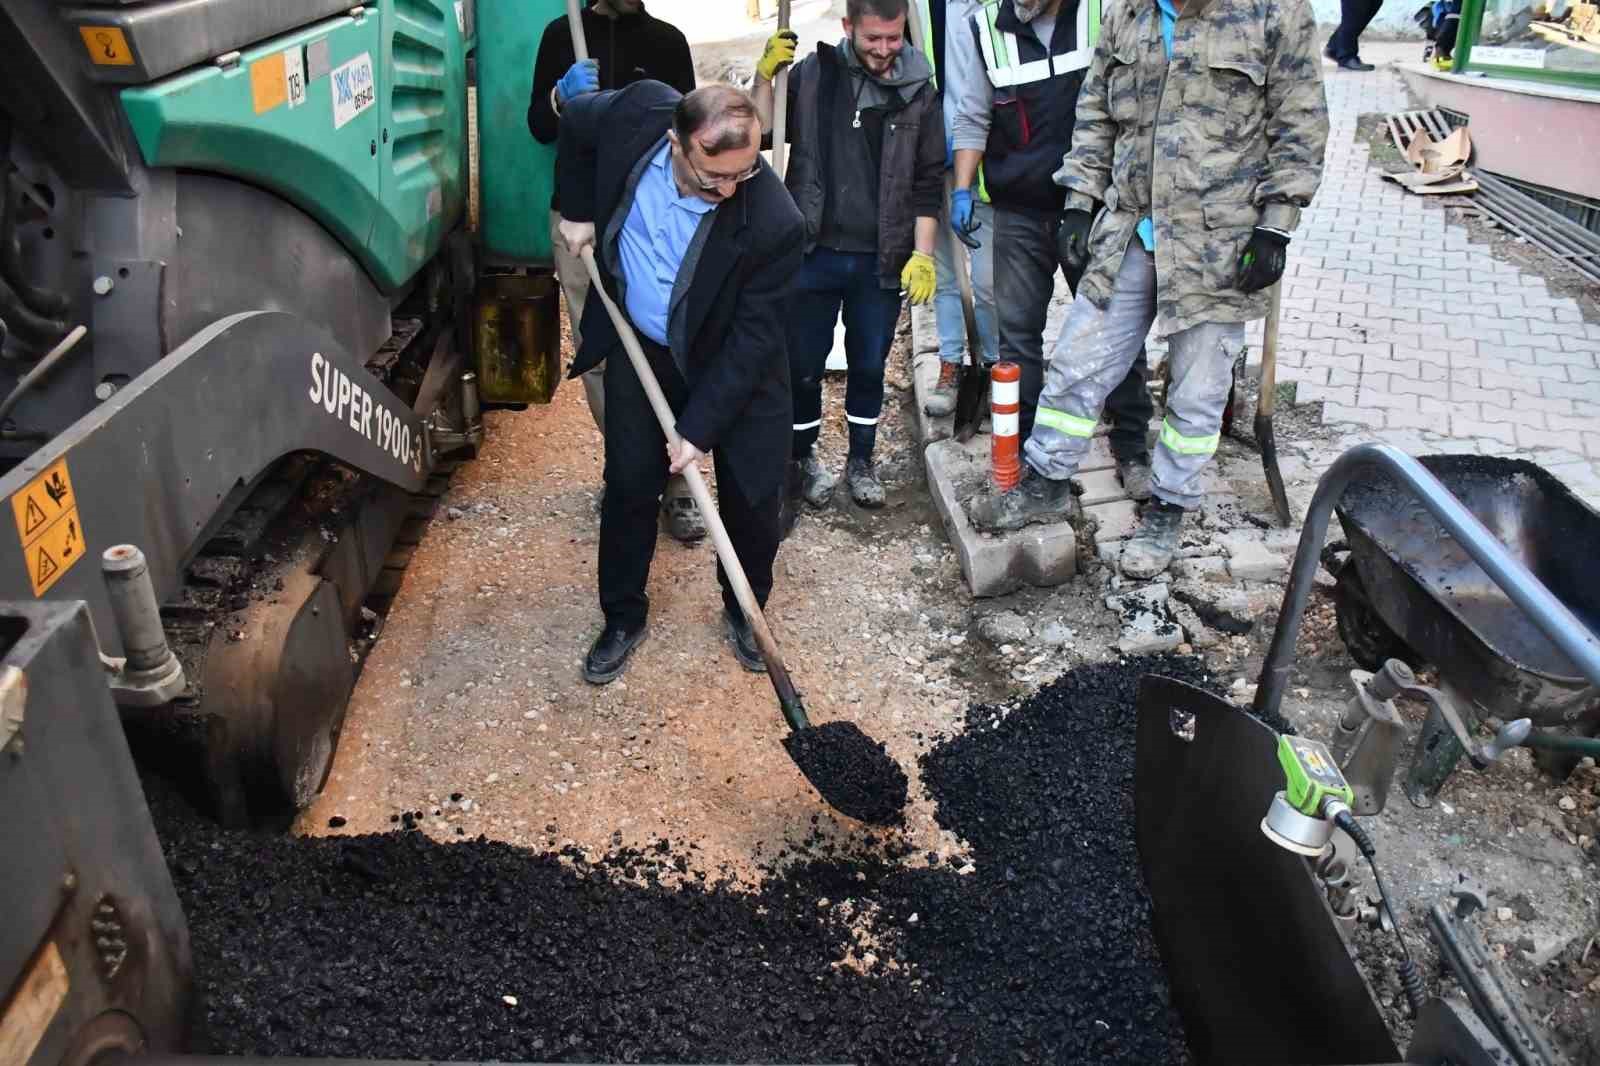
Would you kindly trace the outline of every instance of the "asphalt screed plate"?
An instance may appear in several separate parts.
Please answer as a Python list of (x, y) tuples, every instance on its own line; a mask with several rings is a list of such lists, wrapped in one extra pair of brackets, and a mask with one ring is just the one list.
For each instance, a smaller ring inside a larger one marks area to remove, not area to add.
[(1074, 671), (1013, 706), (970, 708), (964, 733), (940, 740), (920, 761), (921, 777), (941, 824), (965, 840), (970, 855), (947, 860), (912, 852), (895, 830), (828, 837), (802, 822), (758, 888), (692, 869), (693, 843), (660, 841), (642, 849), (616, 848), (591, 863), (580, 852), (542, 853), (485, 840), (439, 845), (417, 832), (315, 839), (226, 831), (193, 816), (171, 790), (152, 780), (149, 795), (191, 931), (202, 1051), (255, 1055), (559, 1062), (964, 1064), (1181, 1063), (1189, 1059), (1155, 945), (1133, 837), (1135, 702), (1139, 678), (1149, 671), (1216, 688), (1195, 659), (1159, 658), (1092, 665)]
[(801, 772), (831, 807), (853, 818), (872, 825), (902, 824), (908, 790), (908, 781), (902, 769), (888, 754), (883, 744), (874, 741), (850, 721), (834, 721), (789, 733), (783, 740), (784, 747)]

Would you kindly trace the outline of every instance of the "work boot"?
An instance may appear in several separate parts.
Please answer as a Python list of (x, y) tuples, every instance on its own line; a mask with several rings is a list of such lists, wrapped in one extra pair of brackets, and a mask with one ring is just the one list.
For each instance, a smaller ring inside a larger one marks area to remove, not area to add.
[(929, 416), (940, 417), (950, 416), (954, 411), (958, 392), (961, 364), (941, 361), (938, 379), (925, 405), (925, 411)]
[(1373, 65), (1362, 61), (1356, 56), (1350, 56), (1338, 61), (1338, 67), (1343, 70), (1355, 72), (1371, 72), (1377, 68)]
[(852, 498), (857, 505), (869, 509), (879, 509), (885, 505), (886, 496), (885, 489), (875, 473), (871, 459), (857, 456), (849, 458), (846, 469), (846, 478)]
[(831, 500), (836, 484), (836, 478), (828, 472), (816, 455), (812, 452), (799, 460), (801, 497), (814, 508), (820, 509), (826, 507)]
[(1076, 521), (1082, 513), (1068, 480), (1055, 480), (1039, 475), (1024, 461), (1020, 483), (1010, 489), (999, 493), (990, 492), (976, 499), (968, 506), (969, 517), (978, 530), (991, 532), (1017, 530), (1031, 523)]
[(647, 626), (643, 625), (631, 632), (621, 627), (607, 624), (591, 646), (584, 661), (583, 674), (585, 681), (595, 685), (605, 685), (616, 679), (623, 672), (632, 653), (648, 636)]
[(1121, 569), (1124, 576), (1136, 580), (1149, 580), (1167, 569), (1177, 549), (1184, 512), (1183, 508), (1155, 498), (1145, 509), (1141, 523), (1133, 536), (1125, 545), (1121, 555)]
[(1131, 499), (1137, 502), (1145, 502), (1151, 498), (1153, 486), (1153, 473), (1147, 454), (1124, 459), (1117, 459), (1117, 470), (1120, 481)]
[(689, 544), (697, 542), (706, 535), (706, 527), (697, 505), (691, 496), (668, 496), (663, 497), (661, 513), (663, 523), (668, 533), (675, 539), (682, 543)]
[(767, 669), (752, 627), (741, 611), (730, 611), (725, 605), (722, 617), (725, 631), (736, 658), (745, 670), (755, 673), (766, 673)]

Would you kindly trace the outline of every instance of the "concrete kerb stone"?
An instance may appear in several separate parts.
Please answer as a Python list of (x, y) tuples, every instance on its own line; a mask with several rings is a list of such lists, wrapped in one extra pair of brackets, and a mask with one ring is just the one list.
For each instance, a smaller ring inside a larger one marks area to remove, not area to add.
[(952, 440), (939, 440), (927, 446), (924, 455), (929, 488), (972, 595), (980, 598), (1004, 595), (1026, 585), (1049, 587), (1064, 583), (1077, 573), (1077, 534), (1069, 523), (1030, 526), (1013, 533), (994, 535), (979, 532), (969, 521), (958, 488), (987, 478), (990, 459), (990, 440), (980, 435), (964, 445)]

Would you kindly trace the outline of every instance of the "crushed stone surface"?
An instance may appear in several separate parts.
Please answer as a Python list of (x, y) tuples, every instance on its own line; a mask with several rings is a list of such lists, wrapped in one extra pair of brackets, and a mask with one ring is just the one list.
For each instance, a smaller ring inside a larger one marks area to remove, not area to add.
[(804, 837), (773, 858), (758, 883), (698, 870), (694, 842), (657, 840), (641, 848), (618, 844), (591, 858), (579, 848), (540, 851), (479, 838), (444, 845), (415, 830), (319, 838), (227, 831), (193, 815), (173, 791), (151, 781), (152, 809), (191, 929), (204, 1041), (210, 1051), (235, 1054), (516, 1061), (974, 1063), (1176, 1063), (1186, 1061), (1181, 1024), (1169, 1004), (1133, 837), (1134, 698), (1141, 676), (1154, 671), (1215, 689), (1218, 682), (1199, 659), (1164, 658), (1096, 664), (1070, 672), (1026, 699), (971, 708), (966, 728), (939, 739), (918, 765), (941, 825), (970, 843), (971, 855), (940, 861), (896, 832), (829, 835), (814, 815)]

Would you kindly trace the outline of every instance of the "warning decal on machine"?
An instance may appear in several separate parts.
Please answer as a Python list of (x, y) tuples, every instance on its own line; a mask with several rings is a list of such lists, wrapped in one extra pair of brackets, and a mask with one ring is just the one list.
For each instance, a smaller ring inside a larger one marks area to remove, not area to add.
[(339, 129), (374, 105), (376, 98), (376, 90), (370, 53), (363, 53), (331, 71), (332, 99), (335, 129)]
[(134, 60), (123, 30), (114, 26), (80, 26), (79, 31), (92, 63), (103, 66), (133, 66)]
[(39, 597), (85, 554), (85, 539), (65, 457), (51, 464), (22, 490), (12, 496), (11, 502), (17, 530), (34, 595)]
[(282, 105), (287, 99), (287, 87), (283, 54), (275, 54), (250, 64), (250, 74), (253, 106), (256, 114), (261, 114)]

